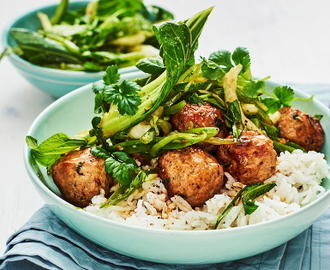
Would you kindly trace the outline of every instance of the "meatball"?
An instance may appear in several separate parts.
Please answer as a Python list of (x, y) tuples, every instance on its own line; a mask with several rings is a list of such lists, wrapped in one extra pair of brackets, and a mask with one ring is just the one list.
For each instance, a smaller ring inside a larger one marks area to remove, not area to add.
[(304, 113), (297, 109), (290, 107), (284, 107), (279, 110), (281, 115), (279, 119), (276, 123), (276, 125), (279, 129), (279, 133), (280, 137), (284, 138), (290, 141), (299, 145), (308, 151), (320, 151), (325, 140), (325, 133), (320, 123), (320, 121)]
[(211, 154), (197, 147), (188, 147), (183, 149), (171, 150), (161, 155), (158, 161), (158, 173), (161, 179), (162, 179), (170, 197), (178, 195), (184, 198), (192, 207), (201, 206), (206, 201), (215, 195), (219, 191), (223, 184), (223, 168)]
[(186, 104), (185, 107), (171, 117), (171, 122), (174, 128), (179, 131), (183, 131), (199, 127), (218, 127), (220, 130), (217, 136), (219, 137), (223, 137), (227, 136), (227, 130), (225, 122), (225, 118), (220, 110), (212, 106), (208, 103), (202, 105), (190, 104)]
[[(232, 144), (220, 145), (216, 153), (216, 157), (220, 164), (224, 165), (224, 170), (233, 176), (238, 181), (246, 185), (249, 185), (262, 182), (275, 173), (276, 167), (277, 154), (273, 147), (272, 140), (256, 131), (248, 130), (250, 131), (243, 131), (240, 137), (240, 142)], [(226, 138), (233, 138), (233, 136), (231, 135)]]
[(105, 172), (104, 159), (96, 157), (90, 152), (90, 148), (86, 148), (81, 150), (73, 150), (62, 157), (53, 164), (51, 171), (54, 182), (56, 184), (65, 200), (74, 205), (80, 207), (84, 207), (90, 204), (92, 197), (99, 194), (101, 189), (104, 189), (106, 197), (108, 194), (112, 180), (111, 176)]

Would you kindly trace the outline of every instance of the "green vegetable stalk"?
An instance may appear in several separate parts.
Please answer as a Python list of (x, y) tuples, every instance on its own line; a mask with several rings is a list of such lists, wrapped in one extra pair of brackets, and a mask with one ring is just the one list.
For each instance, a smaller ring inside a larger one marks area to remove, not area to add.
[(209, 8), (197, 14), (189, 19), (185, 22), (180, 24), (169, 22), (154, 26), (155, 34), (161, 46), (161, 53), (166, 69), (160, 76), (137, 91), (131, 91), (126, 89), (117, 87), (116, 96), (113, 91), (107, 89), (113, 89), (112, 84), (118, 82), (118, 77), (113, 73), (107, 72), (104, 82), (110, 82), (111, 84), (103, 86), (94, 85), (94, 92), (103, 95), (103, 99), (111, 104), (109, 111), (104, 113), (101, 119), (99, 126), (104, 137), (107, 138), (112, 136), (120, 131), (131, 127), (142, 121), (156, 110), (161, 105), (172, 89), (176, 84), (185, 70), (194, 64), (194, 52), (197, 47), (197, 41), (208, 17), (213, 8)]
[(248, 215), (253, 213), (258, 207), (259, 206), (255, 204), (255, 199), (259, 196), (266, 193), (275, 187), (277, 185), (274, 183), (263, 184), (261, 183), (257, 183), (257, 184), (246, 186), (240, 190), (228, 205), (223, 212), (219, 215), (213, 228), (213, 229), (217, 229), (220, 223), (240, 199), (242, 202), (245, 214)]

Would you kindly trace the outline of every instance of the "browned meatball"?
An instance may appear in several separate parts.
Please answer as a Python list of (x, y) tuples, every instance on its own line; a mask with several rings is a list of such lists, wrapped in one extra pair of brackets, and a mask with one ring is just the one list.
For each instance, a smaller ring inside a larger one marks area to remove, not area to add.
[(202, 105), (190, 104), (186, 104), (185, 107), (171, 117), (171, 122), (174, 128), (179, 131), (183, 131), (199, 127), (218, 127), (220, 130), (217, 136), (219, 137), (223, 137), (227, 136), (227, 130), (225, 122), (225, 118), (220, 110), (212, 106), (208, 103)]
[(51, 170), (53, 179), (60, 191), (64, 199), (76, 206), (80, 207), (84, 207), (90, 204), (92, 197), (99, 194), (101, 189), (105, 191), (107, 197), (112, 180), (110, 175), (106, 173), (104, 165), (104, 160), (91, 154), (89, 147), (81, 150), (75, 150), (68, 153), (54, 163)]
[[(220, 145), (217, 151), (216, 156), (220, 164), (224, 165), (224, 170), (229, 173), (238, 181), (246, 185), (254, 184), (265, 180), (275, 173), (276, 166), (277, 154), (273, 147), (272, 141), (267, 137), (251, 130), (252, 131), (243, 131), (240, 137), (241, 142), (233, 144)], [(232, 138), (231, 134), (228, 138)]]
[(211, 154), (199, 148), (188, 147), (181, 149), (168, 151), (160, 156), (158, 163), (158, 173), (161, 179), (162, 179), (170, 197), (177, 195), (182, 196), (192, 207), (199, 206), (212, 197), (219, 191), (223, 184), (223, 168)]
[(282, 107), (279, 111), (281, 115), (280, 118), (276, 123), (276, 125), (279, 129), (280, 133), (280, 137), (284, 138), (290, 141), (299, 145), (305, 149), (309, 151), (320, 151), (325, 140), (325, 133), (320, 123), (320, 121), (304, 113), (297, 109), (290, 107)]

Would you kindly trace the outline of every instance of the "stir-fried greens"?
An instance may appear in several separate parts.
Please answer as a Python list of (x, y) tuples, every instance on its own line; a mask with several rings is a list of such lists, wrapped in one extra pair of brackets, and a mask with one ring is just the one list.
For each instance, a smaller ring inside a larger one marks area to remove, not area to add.
[(49, 18), (45, 13), (40, 12), (36, 15), (40, 20), (42, 28), (35, 31), (21, 28), (12, 28), (9, 32), (19, 47), (12, 49), (23, 58), (34, 64), (52, 68), (69, 70), (104, 71), (108, 65), (116, 64), (120, 67), (134, 66), (138, 60), (146, 57), (158, 55), (159, 44), (152, 31), (152, 24), (173, 19), (172, 13), (158, 6), (145, 5), (142, 0), (105, 0), (91, 1), (81, 8), (73, 10), (69, 10), (69, 0), (61, 0), (53, 16)]
[[(87, 134), (73, 137), (60, 133), (52, 136), (39, 144), (36, 139), (27, 135), (27, 143), (35, 160), (42, 165), (51, 168), (52, 164), (64, 154), (78, 148), (91, 147), (92, 155), (105, 159), (105, 169), (120, 183), (119, 187), (109, 198), (103, 207), (114, 204), (125, 198), (143, 183), (155, 175), (154, 170), (143, 170), (130, 155), (139, 154), (150, 159), (156, 158), (169, 149), (178, 149), (204, 142), (215, 145), (240, 143), (239, 137), (243, 130), (256, 130), (272, 139), (277, 152), (302, 148), (295, 144), (280, 140), (278, 130), (271, 118), (281, 107), (290, 105), (295, 98), (293, 90), (286, 86), (276, 87), (271, 94), (266, 91), (266, 81), (269, 77), (256, 79), (252, 76), (250, 54), (245, 48), (239, 47), (233, 52), (221, 50), (213, 53), (207, 58), (202, 58), (197, 63), (194, 54), (198, 44), (198, 39), (212, 8), (208, 8), (183, 22), (166, 22), (152, 26), (160, 46), (160, 57), (143, 59), (137, 63), (137, 67), (146, 73), (145, 77), (133, 81), (121, 80), (117, 65), (108, 66), (102, 81), (96, 82), (93, 86), (95, 97), (95, 116), (92, 120), (92, 127)], [(169, 117), (183, 108), (187, 104), (202, 104), (207, 102), (224, 111), (227, 127), (233, 136), (232, 140), (215, 136), (219, 131), (219, 127), (196, 127), (180, 132), (172, 128)], [(219, 218), (217, 224), (236, 202), (241, 198), (247, 215), (251, 214), (257, 207), (254, 202), (255, 198), (273, 188), (275, 184), (258, 184), (247, 187), (242, 190)]]

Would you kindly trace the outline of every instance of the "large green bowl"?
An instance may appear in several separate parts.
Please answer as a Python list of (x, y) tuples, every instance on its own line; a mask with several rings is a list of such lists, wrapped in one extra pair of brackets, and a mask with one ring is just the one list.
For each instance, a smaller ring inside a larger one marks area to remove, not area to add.
[[(46, 171), (33, 163), (29, 149), (25, 146), (24, 153), (25, 165), (32, 182), (42, 197), (54, 213), (70, 227), (86, 238), (104, 247), (122, 254), (145, 260), (163, 263), (188, 264), (200, 264), (221, 262), (239, 259), (264, 252), (282, 244), (298, 235), (310, 226), (330, 205), (330, 180), (326, 179), (323, 184), (327, 191), (323, 196), (295, 213), (289, 214), (278, 219), (258, 224), (223, 230), (195, 231), (163, 230), (131, 226), (98, 217), (77, 208), (62, 199), (51, 178)], [(94, 103), (91, 83), (59, 99), (52, 104), (39, 115), (30, 128), (29, 134), (41, 141), (56, 133), (61, 132), (71, 135), (75, 135), (80, 131), (91, 127), (90, 122), (93, 116), (93, 107)], [(329, 164), (330, 150), (330, 110), (317, 100), (313, 100), (306, 102), (296, 101), (294, 106), (312, 115), (317, 114), (323, 114), (322, 124), (326, 132), (326, 142), (323, 149)], [(130, 79), (141, 75), (140, 73), (123, 75), (122, 79)], [(305, 93), (295, 90), (298, 97), (306, 97)], [(271, 89), (275, 87), (276, 83), (269, 82), (268, 84)]]

